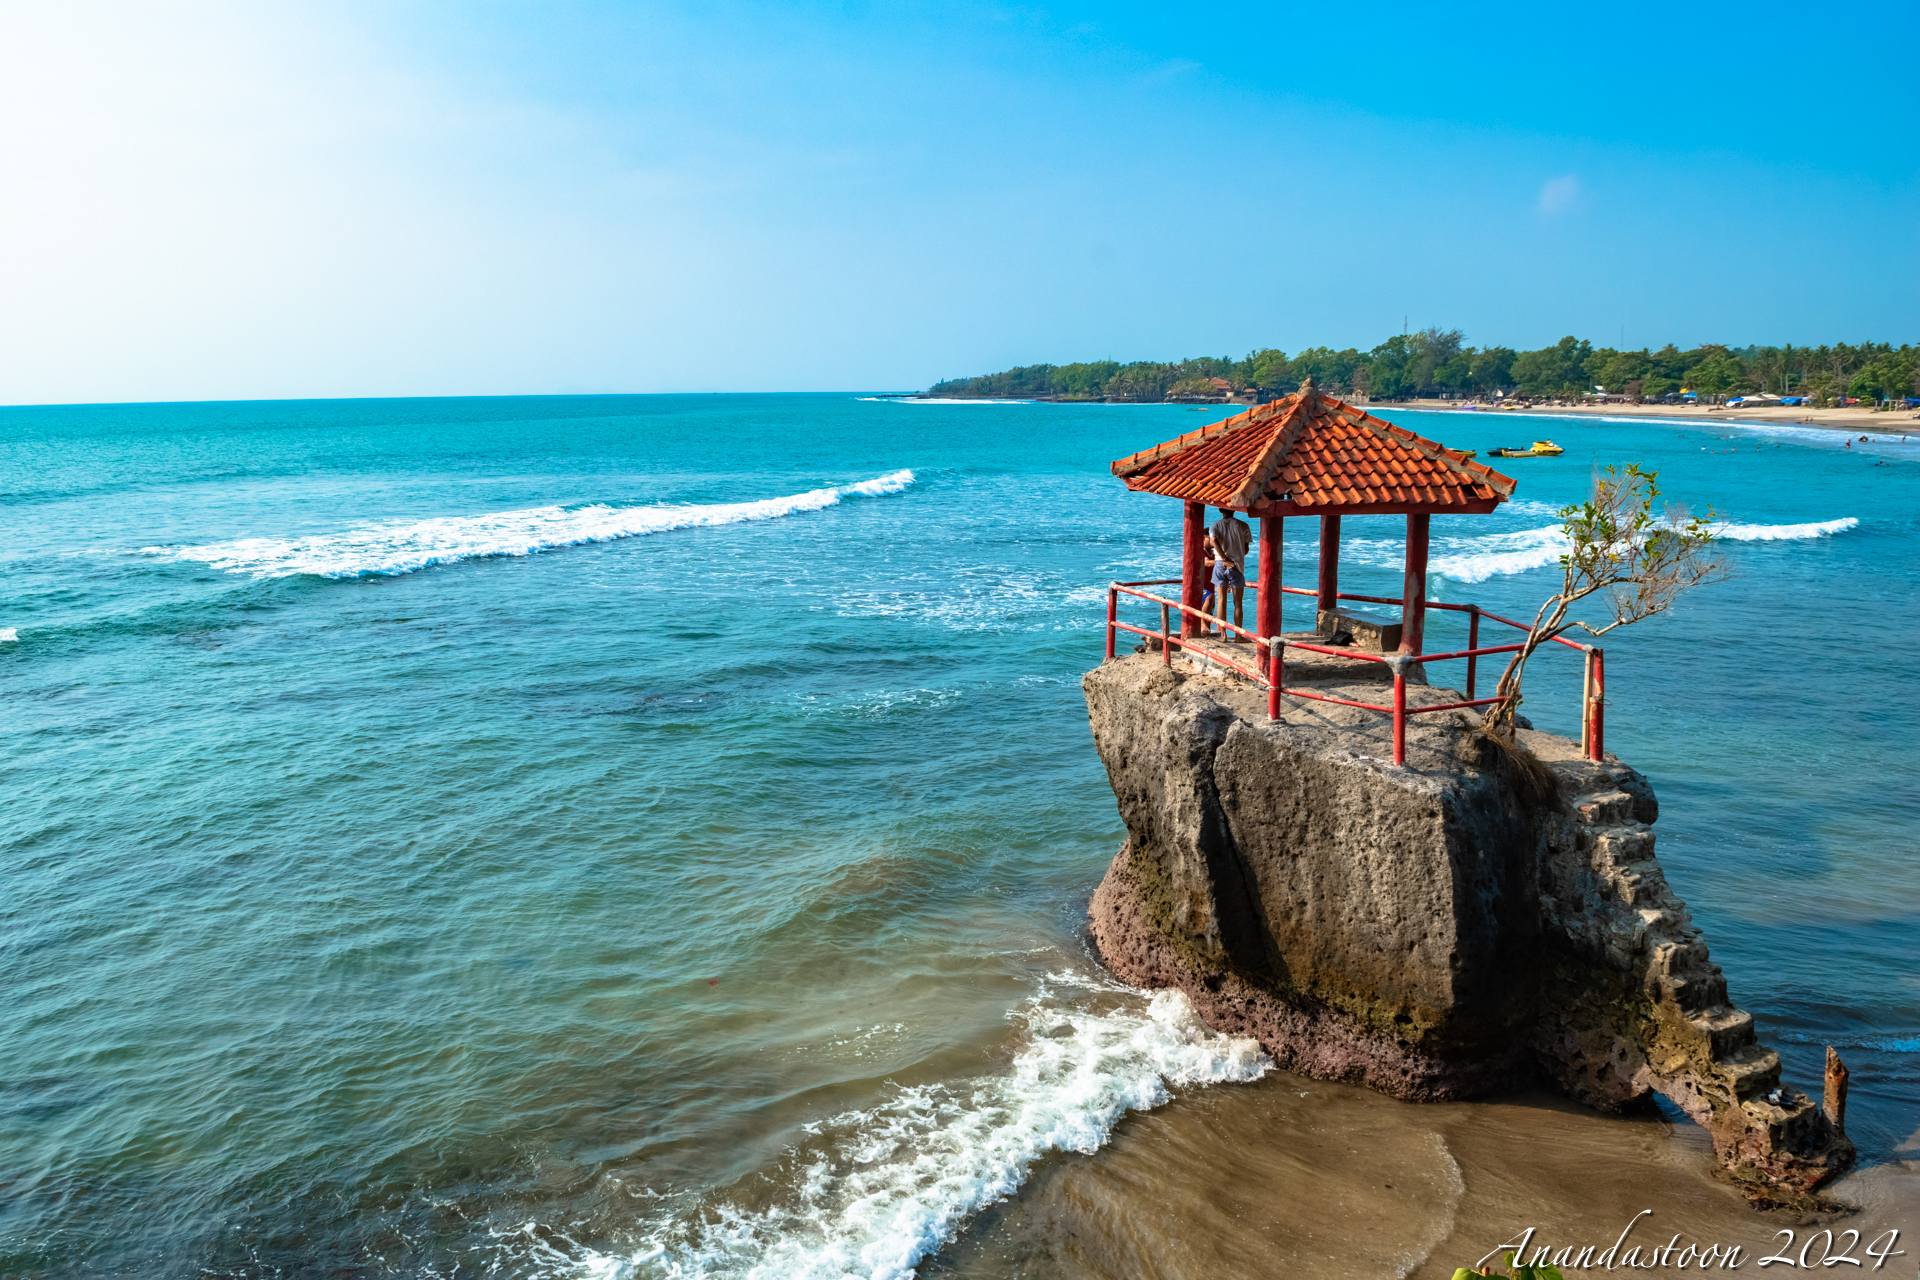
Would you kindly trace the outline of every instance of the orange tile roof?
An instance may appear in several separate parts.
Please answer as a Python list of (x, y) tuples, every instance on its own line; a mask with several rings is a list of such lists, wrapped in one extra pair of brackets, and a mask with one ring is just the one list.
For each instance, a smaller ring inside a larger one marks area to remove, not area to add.
[(1352, 513), (1356, 508), (1488, 510), (1514, 492), (1515, 481), (1440, 445), (1315, 390), (1310, 380), (1299, 392), (1114, 462), (1111, 470), (1132, 489), (1242, 510), (1282, 504), (1302, 514), (1336, 508)]

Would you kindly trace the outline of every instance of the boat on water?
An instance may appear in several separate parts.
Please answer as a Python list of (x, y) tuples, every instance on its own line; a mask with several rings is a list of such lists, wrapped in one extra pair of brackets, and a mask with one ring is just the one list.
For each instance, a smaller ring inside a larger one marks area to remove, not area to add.
[(1547, 456), (1556, 456), (1564, 453), (1564, 449), (1549, 440), (1533, 441), (1529, 448), (1496, 448), (1489, 450), (1489, 456), (1503, 458), (1513, 458)]

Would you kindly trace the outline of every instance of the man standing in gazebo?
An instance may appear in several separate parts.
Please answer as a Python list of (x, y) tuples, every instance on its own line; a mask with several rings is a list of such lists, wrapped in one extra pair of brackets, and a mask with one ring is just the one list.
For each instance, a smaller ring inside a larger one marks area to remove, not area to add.
[(1222, 517), (1211, 529), (1211, 539), (1216, 552), (1213, 576), (1216, 616), (1221, 623), (1220, 633), (1223, 638), (1235, 643), (1240, 642), (1240, 637), (1227, 632), (1224, 625), (1227, 619), (1226, 598), (1230, 591), (1232, 596), (1232, 624), (1243, 627), (1243, 601), (1245, 582), (1245, 560), (1252, 541), (1251, 527), (1224, 507), (1218, 509)]

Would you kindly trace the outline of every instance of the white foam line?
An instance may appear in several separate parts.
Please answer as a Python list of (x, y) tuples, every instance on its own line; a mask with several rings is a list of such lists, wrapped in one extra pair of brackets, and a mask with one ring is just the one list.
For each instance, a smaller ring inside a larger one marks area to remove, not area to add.
[[(1064, 407), (1095, 408), (1189, 408), (1196, 407), (1150, 401), (1128, 401), (1112, 402), (1090, 401), (1043, 401), (1032, 399), (996, 399), (965, 397), (948, 398), (930, 397), (861, 397), (867, 399), (897, 404), (928, 405), (1033, 405), (1046, 404)], [(1209, 409), (1225, 406), (1204, 406)]]
[(1030, 399), (995, 399), (964, 397), (958, 398), (915, 397), (904, 397), (891, 401), (898, 404), (931, 405), (1024, 405), (1038, 403)]
[(401, 575), (434, 565), (490, 556), (524, 556), (559, 547), (614, 540), (684, 528), (767, 520), (833, 506), (846, 497), (876, 497), (900, 492), (915, 482), (914, 471), (905, 469), (854, 484), (751, 502), (621, 508), (599, 503), (573, 507), (549, 506), (472, 516), (459, 516), (368, 526), (302, 538), (249, 538), (195, 546), (142, 548), (143, 553), (205, 563), (220, 570), (266, 578), (308, 574), (331, 578)]
[[(641, 1248), (624, 1258), (589, 1252), (576, 1262), (576, 1274), (601, 1280), (740, 1277), (749, 1280), (905, 1280), (977, 1210), (1018, 1190), (1033, 1162), (1049, 1151), (1095, 1152), (1127, 1111), (1151, 1109), (1169, 1101), (1172, 1086), (1259, 1079), (1273, 1065), (1252, 1039), (1232, 1038), (1204, 1028), (1184, 994), (1162, 990), (1140, 1006), (1102, 1014), (1054, 1007), (1044, 992), (1014, 1014), (1032, 1039), (1002, 1075), (964, 1084), (903, 1088), (894, 1100), (869, 1110), (849, 1112), (812, 1128), (825, 1141), (803, 1160), (795, 1183), (778, 1208), (743, 1209), (723, 1202), (684, 1212), (644, 1233)], [(1067, 975), (1055, 975), (1062, 985), (1078, 985)]]
[(1715, 527), (1715, 536), (1738, 541), (1766, 541), (1806, 539), (1833, 535), (1856, 527), (1859, 522), (1857, 518), (1847, 517), (1829, 521), (1778, 525), (1760, 525), (1728, 523)]
[(1502, 513), (1509, 516), (1531, 516), (1548, 517), (1557, 515), (1560, 507), (1555, 504), (1536, 500), (1522, 499), (1511, 499), (1501, 507)]
[(1429, 561), (1429, 570), (1461, 583), (1477, 583), (1492, 577), (1512, 575), (1555, 564), (1571, 545), (1562, 528), (1556, 526), (1485, 536), (1471, 541), (1483, 545), (1458, 553), (1439, 556)]
[(1422, 1238), (1406, 1249), (1395, 1274), (1401, 1280), (1430, 1259), (1434, 1251), (1453, 1234), (1457, 1221), (1457, 1212), (1465, 1192), (1464, 1177), (1442, 1134), (1435, 1132), (1428, 1135), (1438, 1157), (1445, 1184), (1445, 1199), (1439, 1217), (1427, 1219), (1431, 1223), (1422, 1234)]
[[(1430, 559), (1430, 571), (1461, 583), (1476, 583), (1498, 576), (1507, 576), (1556, 564), (1570, 544), (1560, 525), (1485, 535), (1468, 539), (1446, 539), (1442, 544), (1445, 553)], [(1717, 538), (1740, 542), (1791, 541), (1827, 537), (1855, 528), (1860, 522), (1853, 516), (1826, 521), (1775, 525), (1723, 523), (1713, 529)], [(1382, 541), (1353, 544), (1364, 562), (1397, 568), (1403, 551), (1400, 542)]]

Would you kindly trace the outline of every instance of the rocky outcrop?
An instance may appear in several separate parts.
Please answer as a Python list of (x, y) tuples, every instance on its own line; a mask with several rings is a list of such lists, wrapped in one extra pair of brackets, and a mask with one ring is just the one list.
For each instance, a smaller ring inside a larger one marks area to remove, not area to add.
[[(1572, 742), (1525, 730), (1521, 740), (1551, 772), (1551, 785), (1479, 735), (1471, 717), (1448, 711), (1411, 720), (1406, 768), (1393, 768), (1385, 716), (1332, 704), (1287, 698), (1282, 720), (1268, 721), (1263, 693), (1219, 675), (1181, 673), (1153, 654), (1107, 662), (1083, 680), (1094, 738), (1130, 835), (1091, 903), (1092, 932), (1104, 961), (1127, 982), (1184, 989), (1211, 1026), (1255, 1037), (1284, 1067), (1313, 1077), (1354, 1081), (1409, 1100), (1470, 1098), (1511, 1090), (1545, 1075), (1579, 1100), (1618, 1111), (1658, 1091), (1711, 1131), (1721, 1164), (1754, 1198), (1795, 1203), (1852, 1162), (1852, 1147), (1806, 1096), (1780, 1085), (1778, 1057), (1755, 1042), (1751, 1017), (1730, 1004), (1724, 979), (1653, 857), (1656, 802), (1647, 780), (1618, 761), (1585, 762)], [(1290, 665), (1288, 681), (1367, 701), (1382, 699), (1373, 664)], [(1410, 688), (1412, 704), (1458, 700), (1452, 690)]]

